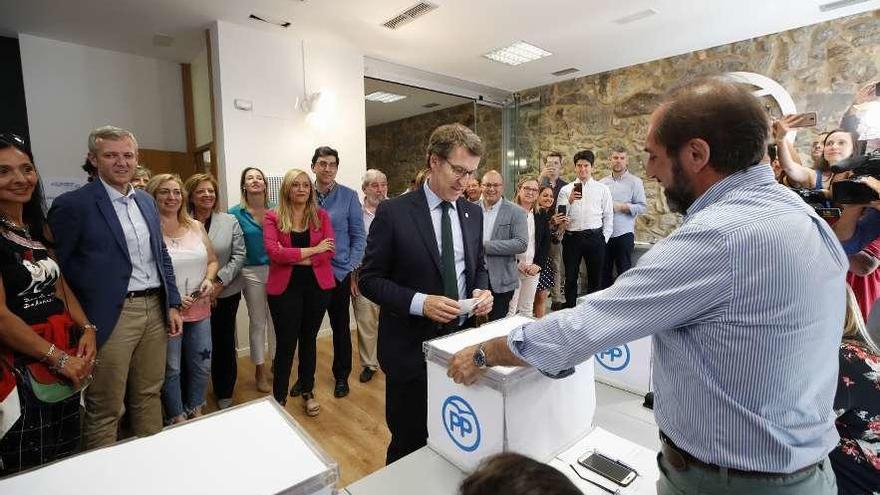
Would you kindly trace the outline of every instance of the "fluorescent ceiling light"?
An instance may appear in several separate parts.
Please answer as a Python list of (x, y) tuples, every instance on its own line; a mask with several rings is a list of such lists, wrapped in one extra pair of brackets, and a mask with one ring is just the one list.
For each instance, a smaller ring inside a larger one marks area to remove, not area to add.
[(532, 61), (552, 55), (551, 53), (523, 41), (519, 41), (507, 47), (498, 49), (482, 55), (491, 60), (513, 66)]
[(392, 93), (380, 91), (376, 91), (365, 96), (365, 100), (384, 103), (392, 103), (406, 98), (406, 95), (400, 95)]

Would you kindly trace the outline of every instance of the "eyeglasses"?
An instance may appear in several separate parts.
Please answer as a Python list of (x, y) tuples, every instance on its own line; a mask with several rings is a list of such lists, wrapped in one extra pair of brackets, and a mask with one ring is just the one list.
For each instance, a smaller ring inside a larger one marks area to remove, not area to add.
[(488, 189), (498, 188), (502, 187), (502, 184), (498, 183), (489, 183), (485, 182), (481, 185), (485, 188)]
[(336, 162), (327, 161), (321, 160), (319, 160), (315, 162), (314, 166), (319, 168), (326, 169), (334, 169), (338, 168), (338, 163)]
[(526, 192), (536, 193), (539, 192), (539, 189), (534, 187), (522, 187), (521, 189)]
[(25, 148), (27, 147), (27, 142), (20, 136), (16, 134), (12, 133), (0, 133), (0, 141), (7, 145)]
[(470, 177), (474, 177), (477, 171), (476, 169), (472, 170), (468, 170), (464, 167), (459, 165), (454, 164), (447, 159), (446, 158), (446, 163), (448, 163), (456, 179), (460, 179), (466, 176)]

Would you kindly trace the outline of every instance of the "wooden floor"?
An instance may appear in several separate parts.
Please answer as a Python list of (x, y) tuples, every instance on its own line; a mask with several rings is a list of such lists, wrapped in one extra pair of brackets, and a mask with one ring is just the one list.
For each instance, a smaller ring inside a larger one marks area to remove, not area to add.
[[(318, 417), (309, 417), (304, 413), (302, 398), (290, 397), (285, 408), (323, 449), (339, 464), (340, 474), (339, 487), (343, 487), (385, 466), (385, 450), (391, 438), (385, 423), (385, 377), (380, 371), (366, 384), (359, 383), (358, 376), (361, 370), (356, 342), (352, 342), (353, 354), (353, 370), (349, 382), (351, 393), (346, 397), (338, 399), (333, 396), (334, 381), (331, 369), (332, 359), (332, 340), (329, 334), (318, 338), (317, 370), (315, 380), (315, 397), (322, 406)], [(258, 392), (255, 385), (254, 366), (246, 355), (238, 360), (238, 377), (233, 398), (236, 405), (268, 395)], [(209, 389), (206, 412), (214, 412), (217, 408), (214, 394)], [(296, 363), (292, 371), (295, 377)]]

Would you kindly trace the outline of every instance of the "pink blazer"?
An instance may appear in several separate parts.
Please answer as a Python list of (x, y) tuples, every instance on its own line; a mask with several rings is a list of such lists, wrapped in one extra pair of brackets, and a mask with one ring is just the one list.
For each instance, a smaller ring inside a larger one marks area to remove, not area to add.
[[(302, 260), (302, 249), (291, 245), (290, 234), (284, 233), (279, 230), (277, 214), (274, 210), (266, 211), (263, 228), (264, 245), (270, 261), (266, 290), (268, 295), (279, 295), (283, 293), (291, 281), (292, 268), (294, 264)], [(330, 261), (334, 255), (333, 251), (327, 251), (310, 257), (317, 282), (322, 289), (330, 289), (335, 287), (335, 279)], [(334, 239), (334, 234), (329, 215), (322, 208), (317, 211), (322, 224), (320, 229), (309, 228), (310, 234), (310, 247), (316, 246), (320, 241), (326, 238)]]

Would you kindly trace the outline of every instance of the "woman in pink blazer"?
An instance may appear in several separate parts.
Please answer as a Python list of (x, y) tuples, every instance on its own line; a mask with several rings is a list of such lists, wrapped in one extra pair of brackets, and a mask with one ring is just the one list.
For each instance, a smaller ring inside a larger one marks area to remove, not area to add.
[(303, 388), (304, 410), (310, 416), (316, 416), (321, 409), (314, 397), (313, 391), (316, 362), (316, 337), (335, 282), (330, 262), (334, 252), (333, 231), (329, 215), (317, 207), (313, 185), (308, 175), (303, 170), (293, 169), (285, 174), (280, 188), (278, 207), (266, 213), (263, 232), (265, 248), (269, 258), (269, 273), (266, 287), (269, 306), (275, 329), (277, 345), (274, 363), (273, 396), (282, 405), (286, 405), (292, 362), (298, 340), (300, 344), (298, 378)]

